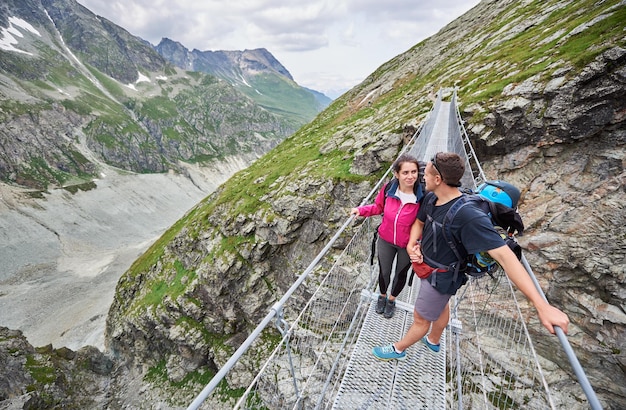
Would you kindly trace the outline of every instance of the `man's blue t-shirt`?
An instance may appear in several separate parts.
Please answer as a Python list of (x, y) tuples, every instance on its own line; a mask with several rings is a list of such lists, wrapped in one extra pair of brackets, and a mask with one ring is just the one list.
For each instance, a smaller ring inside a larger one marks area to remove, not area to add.
[[(459, 252), (463, 255), (486, 251), (500, 247), (505, 244), (503, 239), (495, 229), (489, 216), (481, 210), (471, 204), (467, 204), (461, 207), (452, 221), (449, 230), (452, 234)], [(445, 266), (457, 262), (457, 258), (444, 237), (441, 225), (428, 223), (427, 216), (428, 208), (432, 209), (431, 216), (433, 220), (442, 224), (448, 211), (460, 197), (452, 200), (443, 205), (431, 207), (425, 206), (435, 195), (430, 192), (424, 199), (417, 216), (419, 220), (425, 223), (422, 235), (421, 251), (425, 256)], [(437, 273), (437, 286), (433, 284), (441, 293), (454, 294), (461, 285), (452, 283), (453, 272)]]

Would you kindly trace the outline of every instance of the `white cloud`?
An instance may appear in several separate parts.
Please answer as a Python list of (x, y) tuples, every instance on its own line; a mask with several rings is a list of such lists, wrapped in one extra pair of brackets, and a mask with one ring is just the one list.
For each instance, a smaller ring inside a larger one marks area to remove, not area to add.
[(356, 85), (382, 64), (428, 37), (477, 4), (479, 0), (439, 0), (435, 2), (408, 0), (345, 0), (341, 2), (333, 0), (248, 0), (234, 1), (210, 0), (206, 1), (188, 0), (78, 0), (85, 7), (155, 45), (165, 36), (191, 49), (208, 50), (237, 50), (266, 48), (285, 66), (300, 85), (323, 92), (332, 97)]

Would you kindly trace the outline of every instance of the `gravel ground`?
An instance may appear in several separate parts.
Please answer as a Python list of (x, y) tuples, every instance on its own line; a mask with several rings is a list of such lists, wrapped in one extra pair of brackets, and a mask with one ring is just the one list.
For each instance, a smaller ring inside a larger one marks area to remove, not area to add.
[(108, 310), (112, 302), (117, 281), (137, 257), (145, 251), (164, 231), (235, 172), (247, 165), (243, 160), (232, 160), (214, 169), (189, 168), (188, 177), (177, 174), (139, 175), (122, 174), (110, 169), (96, 183), (98, 188), (73, 194), (63, 189), (52, 190), (42, 199), (31, 199), (24, 191), (0, 184), (0, 318), (0, 326), (22, 330), (30, 343), (37, 347), (51, 344), (56, 348), (64, 346), (74, 350), (89, 344), (104, 351), (104, 327)]

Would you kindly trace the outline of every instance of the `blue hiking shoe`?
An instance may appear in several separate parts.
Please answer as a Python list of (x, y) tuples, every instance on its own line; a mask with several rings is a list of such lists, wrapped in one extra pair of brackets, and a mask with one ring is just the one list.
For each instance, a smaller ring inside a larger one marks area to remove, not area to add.
[(406, 356), (406, 352), (397, 353), (393, 345), (387, 345), (389, 346), (375, 347), (372, 350), (373, 355), (378, 359), (387, 361), (392, 360), (405, 360)]
[(424, 336), (421, 340), (430, 350), (436, 353), (440, 351), (440, 344), (433, 344), (428, 341), (427, 336)]

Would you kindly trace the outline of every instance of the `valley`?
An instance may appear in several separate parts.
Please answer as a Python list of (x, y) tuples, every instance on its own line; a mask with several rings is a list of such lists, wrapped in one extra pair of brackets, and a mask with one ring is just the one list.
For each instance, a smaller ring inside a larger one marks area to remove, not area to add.
[(164, 231), (235, 172), (247, 166), (247, 159), (232, 158), (211, 168), (187, 166), (187, 175), (170, 172), (166, 174), (137, 174), (122, 172), (102, 164), (102, 178), (81, 189), (52, 189), (40, 195), (4, 184), (0, 185), (0, 258), (3, 262), (0, 272), (0, 325), (21, 330), (34, 346), (52, 345), (56, 348), (64, 346), (74, 350), (90, 344), (104, 351), (104, 325), (119, 277)]

